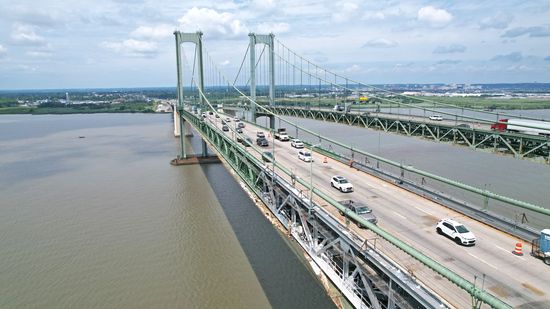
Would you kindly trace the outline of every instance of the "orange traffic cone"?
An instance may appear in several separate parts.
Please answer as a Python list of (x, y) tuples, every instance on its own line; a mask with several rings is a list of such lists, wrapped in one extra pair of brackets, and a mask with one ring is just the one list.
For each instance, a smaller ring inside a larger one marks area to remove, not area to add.
[(328, 163), (326, 155), (323, 160), (323, 163)]
[(511, 252), (515, 255), (519, 256), (523, 256), (522, 248), (522, 244), (523, 243), (520, 242), (516, 243), (515, 250)]

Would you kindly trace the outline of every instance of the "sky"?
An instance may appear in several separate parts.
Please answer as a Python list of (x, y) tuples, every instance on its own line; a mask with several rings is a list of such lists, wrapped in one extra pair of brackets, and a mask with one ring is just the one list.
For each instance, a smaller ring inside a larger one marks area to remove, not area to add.
[(330, 0), (205, 0), (201, 1), (137, 0), (100, 0), (90, 1), (68, 0), (0, 0), (0, 89), (97, 88), (176, 86), (174, 29), (184, 32), (203, 31), (204, 49), (231, 75), (235, 75), (245, 54), (249, 32), (266, 33), (273, 32), (277, 39), (299, 54), (330, 70), (370, 84), (400, 83), (489, 83), (550, 82), (550, 0), (520, 1), (452, 1)]

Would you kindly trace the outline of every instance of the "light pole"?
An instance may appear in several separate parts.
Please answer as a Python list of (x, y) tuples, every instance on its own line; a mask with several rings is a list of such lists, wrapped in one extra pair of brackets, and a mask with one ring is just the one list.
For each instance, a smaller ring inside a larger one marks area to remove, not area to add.
[(310, 146), (310, 156), (311, 154), (310, 163), (310, 194), (309, 198), (310, 206), (310, 210), (313, 206), (313, 201), (312, 203), (313, 193), (313, 183), (312, 176), (313, 158), (313, 149), (321, 145), (321, 143), (320, 143), (313, 145), (312, 143)]

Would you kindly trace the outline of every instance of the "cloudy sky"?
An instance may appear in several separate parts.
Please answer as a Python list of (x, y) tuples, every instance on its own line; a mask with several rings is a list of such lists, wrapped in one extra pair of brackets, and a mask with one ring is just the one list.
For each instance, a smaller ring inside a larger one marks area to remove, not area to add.
[(0, 0), (0, 89), (175, 86), (175, 59), (173, 31), (177, 29), (186, 32), (203, 31), (205, 47), (213, 58), (235, 75), (247, 46), (249, 32), (263, 33), (274, 32), (278, 39), (300, 54), (327, 68), (368, 83), (452, 83), (550, 82), (550, 0), (525, 1), (489, 0), (466, 1), (300, 0), (205, 0), (201, 1), (135, 0)]

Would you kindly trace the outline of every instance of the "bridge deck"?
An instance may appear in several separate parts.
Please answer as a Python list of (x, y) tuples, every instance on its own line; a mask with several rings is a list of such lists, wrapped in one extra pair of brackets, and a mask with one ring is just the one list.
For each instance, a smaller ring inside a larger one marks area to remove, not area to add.
[[(529, 245), (524, 245), (525, 256), (519, 257), (512, 254), (516, 241), (513, 237), (415, 194), (328, 158), (328, 163), (323, 163), (323, 157), (314, 153), (313, 174), (313, 184), (337, 200), (352, 199), (367, 203), (379, 219), (379, 226), (413, 246), (465, 278), (474, 281), (474, 276), (480, 278), (485, 274), (484, 288), (513, 306), (530, 304), (531, 308), (550, 308), (550, 282), (544, 274), (549, 272), (548, 266), (527, 254), (530, 250)], [(377, 239), (377, 247), (390, 256), (398, 263), (412, 272), (418, 278), (456, 307), (463, 308), (471, 306), (469, 296), (450, 283), (394, 247)], [(467, 225), (477, 235), (477, 244), (473, 247), (458, 246), (451, 240), (439, 235), (435, 231), (435, 225), (439, 219), (447, 217), (455, 218)], [(309, 181), (310, 165), (298, 159), (296, 149), (291, 148), (290, 143), (275, 141), (274, 153), (276, 161), (292, 170), (300, 178)], [(343, 175), (356, 187), (354, 193), (341, 193), (330, 186), (330, 178), (334, 175)], [(370, 241), (377, 236), (371, 232), (357, 228), (355, 224), (350, 223), (348, 228), (361, 237)], [(243, 132), (255, 141), (256, 131), (266, 130), (248, 123)], [(336, 219), (345, 222), (344, 218), (331, 205), (324, 208)], [(206, 119), (221, 128), (220, 120), (210, 116)], [(260, 158), (259, 154), (249, 148), (249, 152)], [(271, 143), (264, 151), (273, 151)], [(315, 198), (316, 202), (323, 203), (321, 199)], [(481, 278), (477, 283), (481, 286)], [(232, 136), (231, 130), (227, 135)]]

